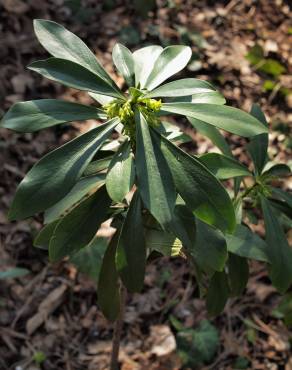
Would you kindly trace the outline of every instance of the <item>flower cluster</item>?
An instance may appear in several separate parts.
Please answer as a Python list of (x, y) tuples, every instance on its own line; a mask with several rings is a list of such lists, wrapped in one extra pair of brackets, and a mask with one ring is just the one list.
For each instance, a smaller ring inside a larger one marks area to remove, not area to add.
[(149, 98), (144, 98), (138, 95), (135, 88), (134, 91), (130, 91), (131, 97), (125, 102), (118, 99), (114, 100), (107, 104), (103, 106), (103, 110), (104, 110), (108, 118), (111, 119), (115, 117), (119, 117), (124, 126), (124, 134), (129, 136), (132, 143), (135, 143), (135, 138), (136, 134), (134, 114), (136, 108), (141, 112), (142, 112), (148, 124), (153, 127), (160, 125), (160, 121), (156, 114), (161, 108), (161, 100), (157, 100)]

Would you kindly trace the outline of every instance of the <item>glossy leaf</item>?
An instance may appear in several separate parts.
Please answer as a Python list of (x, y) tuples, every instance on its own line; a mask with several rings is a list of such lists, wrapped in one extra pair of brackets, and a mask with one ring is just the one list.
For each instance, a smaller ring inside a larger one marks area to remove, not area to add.
[(252, 175), (247, 168), (236, 160), (230, 157), (221, 154), (215, 153), (210, 153), (203, 155), (198, 158), (218, 179), (223, 180), (236, 177), (245, 176), (252, 176)]
[(193, 78), (186, 78), (184, 79), (176, 80), (163, 85), (147, 93), (145, 96), (150, 98), (159, 97), (172, 97), (189, 96), (194, 94), (210, 92), (216, 90), (211, 84), (206, 81)]
[(135, 79), (135, 83), (137, 87), (144, 88), (145, 83), (153, 68), (155, 62), (163, 50), (164, 49), (160, 46), (155, 45), (151, 45), (137, 50), (133, 53), (134, 63)]
[(183, 69), (187, 64), (191, 58), (192, 52), (190, 47), (178, 45), (168, 46), (161, 52), (156, 60), (152, 70), (146, 81), (145, 86), (150, 91), (155, 88), (170, 77)]
[(57, 225), (60, 221), (60, 219), (57, 219), (45, 225), (37, 235), (33, 242), (33, 245), (38, 248), (48, 250), (49, 246), (50, 240), (52, 237), (55, 229)]
[(235, 230), (233, 234), (229, 234), (225, 235), (227, 246), (228, 251), (237, 255), (245, 258), (252, 259), (265, 262), (269, 262), (269, 258), (267, 254), (267, 246), (264, 240), (263, 240), (256, 234), (251, 231), (247, 226), (241, 225), (237, 225)]
[(204, 103), (209, 104), (213, 104), (222, 105), (226, 103), (226, 101), (224, 97), (217, 91), (208, 91), (210, 92), (198, 93), (191, 96), (191, 102), (197, 104)]
[(273, 208), (265, 198), (261, 197), (261, 204), (264, 218), (266, 235), (267, 251), (271, 264), (269, 267), (269, 275), (274, 286), (283, 294), (290, 286), (292, 282), (292, 250), (288, 243), (286, 237)]
[(161, 124), (155, 129), (160, 133), (168, 138), (168, 140), (175, 141), (182, 143), (190, 142), (191, 138), (181, 131), (180, 127), (179, 127), (172, 123), (167, 121), (161, 121)]
[(41, 19), (34, 19), (34, 30), (37, 37), (42, 46), (53, 56), (59, 58), (70, 60), (83, 66), (104, 79), (113, 86), (117, 88), (114, 82), (98, 61), (96, 57), (81, 39), (77, 36), (62, 26), (53, 21)]
[(49, 58), (49, 59), (37, 61), (32, 63), (28, 66), (28, 69), (32, 70), (53, 81), (59, 82), (66, 86), (80, 90), (89, 91), (95, 93), (112, 96), (117, 98), (124, 99), (122, 93), (116, 90), (110, 85), (105, 80), (84, 67), (74, 62), (65, 59), (55, 58)]
[(232, 156), (232, 153), (230, 148), (224, 137), (217, 128), (205, 122), (198, 120), (197, 119), (188, 117), (188, 119), (191, 124), (197, 131), (211, 140), (211, 142), (221, 150), (221, 152), (227, 156)]
[(57, 219), (72, 207), (78, 203), (81, 199), (89, 193), (101, 186), (105, 181), (104, 176), (100, 175), (93, 176), (82, 178), (76, 183), (69, 193), (65, 195), (62, 199), (51, 207), (46, 210), (44, 216), (44, 222), (49, 223)]
[(91, 195), (66, 214), (57, 225), (55, 229), (49, 245), (49, 255), (51, 261), (55, 262), (68, 255), (72, 255), (88, 244), (92, 240), (98, 229), (101, 223), (105, 221), (111, 201), (106, 191), (105, 185), (96, 192)]
[[(253, 161), (256, 173), (257, 174), (261, 173), (267, 161), (268, 139), (268, 133), (264, 133), (256, 136), (251, 139), (247, 146), (247, 149)], [(254, 104), (252, 108), (250, 113), (257, 119), (261, 122), (268, 128), (267, 122), (263, 113), (258, 105)]]
[(106, 123), (76, 138), (46, 155), (32, 167), (18, 187), (9, 212), (9, 218), (12, 220), (24, 218), (28, 217), (38, 212), (43, 211), (52, 206), (60, 200), (72, 189), (103, 142), (111, 133), (120, 120), (112, 119)]
[(113, 321), (117, 318), (120, 311), (120, 301), (119, 280), (118, 271), (117, 273), (115, 260), (117, 244), (119, 235), (119, 232), (117, 231), (110, 242), (106, 251), (103, 258), (102, 265), (100, 270), (98, 286), (97, 294), (98, 298), (98, 302), (101, 309), (103, 313), (108, 320)]
[(227, 276), (225, 272), (216, 272), (211, 279), (206, 298), (206, 302), (208, 314), (212, 316), (216, 316), (222, 312), (228, 299), (229, 293), (229, 289)]
[(138, 191), (136, 191), (132, 199), (124, 222), (122, 227), (117, 249), (116, 260), (116, 267), (122, 281), (127, 289), (131, 292), (138, 292), (142, 289), (144, 282), (146, 259), (146, 250), (144, 234), (144, 229), (142, 219), (142, 206), (140, 197)]
[(189, 103), (163, 103), (161, 109), (164, 111), (183, 115), (187, 117), (194, 118), (230, 132), (238, 135), (248, 137), (267, 132), (268, 130), (261, 122), (249, 114), (243, 111), (233, 107), (223, 105), (198, 103), (199, 104)]
[[(226, 103), (226, 101), (222, 94), (221, 95), (218, 91), (210, 90), (206, 92), (196, 93), (192, 95), (187, 96), (183, 96), (173, 97), (167, 98), (166, 103), (192, 103), (196, 104), (200, 103), (213, 104), (221, 105)], [(162, 110), (163, 114), (165, 113)]]
[(292, 194), (288, 192), (283, 191), (282, 189), (272, 187), (272, 192), (274, 196), (283, 200), (292, 208)]
[(111, 96), (105, 95), (89, 92), (89, 95), (96, 101), (101, 105), (105, 105), (109, 103), (115, 99), (115, 98)]
[(246, 259), (237, 255), (231, 253), (229, 254), (228, 263), (228, 272), (229, 284), (232, 297), (233, 296), (240, 296), (244, 291), (248, 281), (249, 273), (249, 269), (248, 264)]
[(172, 220), (172, 216), (175, 204), (176, 194), (172, 177), (169, 169), (160, 148), (160, 136), (157, 136), (156, 140), (153, 140), (150, 133), (148, 125), (142, 113), (136, 112), (136, 125), (137, 135), (136, 158), (135, 158), (138, 186), (141, 197), (145, 206), (161, 225), (165, 230), (169, 227)]
[(291, 170), (289, 166), (285, 164), (275, 164), (267, 168), (265, 166), (262, 176), (271, 176), (278, 177), (287, 176), (291, 176), (292, 174)]
[(171, 257), (178, 256), (182, 248), (182, 244), (180, 240), (173, 234), (162, 230), (151, 229), (147, 229), (146, 234), (146, 246), (149, 251), (157, 251), (163, 255)]
[(223, 236), (219, 231), (212, 227), (197, 219), (196, 220), (196, 230), (197, 230), (195, 243), (191, 252), (191, 253), (199, 267), (205, 271), (209, 271), (213, 270), (218, 271), (222, 271), (225, 265), (227, 258), (227, 251), (226, 242)]
[[(111, 154), (110, 156), (106, 156), (108, 157), (98, 159), (91, 162), (89, 164), (86, 168), (83, 174), (83, 176), (89, 176), (93, 175), (98, 174), (101, 172), (102, 172), (107, 169), (111, 161), (113, 156)], [(103, 174), (100, 174), (100, 176), (103, 176)]]
[(125, 141), (120, 147), (112, 159), (110, 163), (108, 171), (106, 177), (106, 186), (108, 193), (113, 200), (117, 202), (122, 202), (126, 196), (132, 188), (134, 184), (135, 176), (135, 170), (133, 156), (131, 150), (130, 141)]
[(196, 222), (195, 218), (193, 214), (185, 205), (181, 204), (176, 204), (173, 217), (172, 230), (171, 228), (172, 233), (176, 235), (181, 241), (185, 248), (192, 250), (194, 245), (196, 241)]
[(235, 216), (232, 203), (226, 191), (220, 183), (205, 166), (200, 163), (196, 158), (192, 157), (180, 149), (163, 137), (160, 138), (156, 132), (152, 130), (154, 136), (157, 140), (161, 140), (161, 149), (163, 153), (173, 177), (176, 188), (188, 207), (202, 220), (209, 224), (213, 225), (224, 231), (229, 230), (233, 230), (235, 225)]
[(291, 221), (292, 224), (292, 207), (291, 207), (285, 202), (281, 200), (272, 198), (268, 198), (269, 201), (272, 206), (277, 210), (288, 217)]
[(113, 61), (116, 67), (119, 72), (124, 78), (128, 85), (129, 86), (133, 86), (134, 84), (134, 59), (132, 54), (129, 49), (122, 45), (118, 43), (113, 47), (112, 57)]
[(51, 99), (43, 99), (41, 100), (37, 100), (15, 103), (9, 110), (2, 119), (1, 126), (19, 132), (32, 132), (67, 122), (91, 119), (99, 119), (101, 111), (93, 107), (75, 103)]
[(70, 262), (74, 264), (77, 268), (79, 272), (83, 273), (88, 276), (97, 283), (99, 276), (100, 272), (103, 258), (105, 252), (108, 245), (108, 239), (101, 237), (95, 237), (90, 243), (75, 254), (70, 258)]

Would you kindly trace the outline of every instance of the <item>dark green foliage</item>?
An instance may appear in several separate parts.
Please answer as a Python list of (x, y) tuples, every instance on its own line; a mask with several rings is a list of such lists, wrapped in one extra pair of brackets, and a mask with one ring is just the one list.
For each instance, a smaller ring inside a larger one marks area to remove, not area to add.
[[(164, 83), (187, 65), (192, 55), (191, 47), (179, 45), (163, 47), (152, 45), (132, 52), (118, 43), (113, 50), (113, 62), (129, 88), (125, 91), (121, 91), (90, 50), (78, 37), (55, 22), (36, 19), (34, 26), (37, 38), (53, 57), (32, 63), (29, 68), (54, 81), (87, 92), (99, 104), (99, 108), (68, 102), (48, 99), (16, 103), (3, 117), (2, 126), (20, 132), (32, 132), (76, 120), (96, 119), (107, 121), (47, 154), (33, 166), (19, 185), (9, 213), (10, 220), (22, 219), (44, 211), (44, 227), (33, 242), (36, 247), (48, 249), (51, 260), (56, 261), (66, 256), (81, 270), (98, 282), (98, 299), (105, 316), (114, 321), (119, 313), (121, 280), (131, 293), (142, 290), (147, 259), (150, 255), (185, 256), (192, 266), (202, 295), (206, 295), (208, 312), (212, 315), (220, 313), (229, 297), (243, 293), (248, 277), (248, 258), (267, 263), (272, 282), (280, 292), (285, 292), (292, 283), (292, 252), (286, 239), (283, 226), (291, 224), (292, 200), (291, 194), (273, 186), (273, 179), (291, 174), (290, 168), (284, 164), (270, 164), (268, 156), (268, 125), (259, 107), (254, 105), (250, 114), (226, 105), (225, 98), (209, 83), (192, 77)], [(178, 146), (178, 141), (186, 142), (191, 140), (172, 122), (160, 121), (161, 116), (168, 116), (173, 113), (186, 116), (193, 127), (212, 141), (222, 153), (209, 153), (198, 157), (188, 154)], [(190, 336), (197, 352), (196, 364), (209, 362), (216, 352), (218, 339), (213, 328), (206, 321)], [(220, 129), (249, 138), (247, 149), (253, 162), (253, 172), (235, 159)], [(255, 222), (253, 209), (262, 208), (266, 229), (266, 242), (244, 225), (246, 215)], [(108, 219), (116, 230), (111, 242), (96, 235), (101, 223)], [(245, 175), (252, 179), (252, 184), (243, 190), (241, 184)], [(226, 189), (221, 180), (233, 179), (234, 189)], [(116, 139), (110, 140), (114, 131)]]

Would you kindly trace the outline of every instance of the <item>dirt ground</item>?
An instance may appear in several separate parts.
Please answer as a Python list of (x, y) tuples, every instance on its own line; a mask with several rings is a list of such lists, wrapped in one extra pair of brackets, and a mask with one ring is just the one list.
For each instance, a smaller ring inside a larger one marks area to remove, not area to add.
[[(222, 92), (230, 104), (248, 111), (253, 102), (260, 104), (266, 115), (271, 128), (269, 155), (273, 160), (292, 163), (292, 76), (292, 14), (288, 0), (241, 0), (221, 1), (169, 0), (145, 1), (51, 0), (47, 1), (27, 0), (0, 0), (0, 117), (14, 102), (43, 98), (60, 98), (90, 104), (91, 100), (87, 94), (63, 87), (44, 79), (24, 67), (34, 60), (45, 58), (47, 54), (38, 43), (32, 28), (32, 20), (36, 18), (50, 19), (62, 24), (82, 38), (96, 54), (107, 70), (121, 83), (111, 64), (111, 50), (116, 41), (120, 41), (133, 50), (151, 42), (165, 45), (184, 43), (192, 46), (194, 57), (184, 76), (208, 79)], [(66, 261), (58, 264), (49, 264), (46, 252), (32, 247), (32, 240), (43, 223), (41, 217), (8, 224), (6, 214), (17, 185), (31, 166), (46, 153), (97, 123), (91, 121), (46, 130), (32, 134), (17, 134), (1, 128), (0, 135), (0, 269), (15, 266), (27, 268), (31, 273), (21, 278), (0, 280), (0, 370), (98, 370), (107, 369), (111, 345), (112, 327), (103, 317), (98, 308), (95, 283), (78, 272), (74, 266)], [(199, 299), (197, 286), (190, 268), (182, 258), (164, 258), (148, 265), (143, 294), (128, 296), (122, 340), (121, 370), (224, 369), (275, 369), (292, 370), (292, 333), (273, 312), (281, 298), (270, 284), (264, 265), (258, 263), (250, 265), (251, 275), (245, 296), (230, 300), (223, 313), (215, 319), (208, 318), (204, 302)], [(182, 351), (179, 338), (186, 332), (193, 333), (206, 318), (214, 328), (220, 339), (213, 355), (203, 364), (196, 364), (196, 351), (192, 346)], [(283, 67), (280, 73), (265, 73), (245, 57), (256, 44), (260, 46), (264, 56), (277, 62)], [(227, 138), (237, 159), (248, 164), (249, 160), (242, 147), (246, 140), (227, 134)], [(198, 134), (193, 133), (192, 151), (200, 154), (213, 149), (211, 143)], [(283, 186), (292, 189), (291, 179), (287, 179)], [(263, 233), (262, 224), (258, 223), (258, 232)]]

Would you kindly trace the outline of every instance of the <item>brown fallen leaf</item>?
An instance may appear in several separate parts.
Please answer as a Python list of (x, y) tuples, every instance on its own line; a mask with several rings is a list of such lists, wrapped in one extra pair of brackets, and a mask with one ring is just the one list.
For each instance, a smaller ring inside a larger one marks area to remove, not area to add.
[(26, 2), (19, 0), (2, 0), (1, 3), (4, 8), (9, 12), (18, 14), (22, 14), (28, 11), (29, 10), (29, 6)]
[(65, 292), (68, 288), (66, 284), (62, 284), (52, 291), (40, 304), (38, 308), (38, 312), (27, 321), (26, 326), (26, 332), (30, 335), (39, 327), (41, 326), (51, 313), (55, 311), (55, 310), (61, 303)]
[(150, 353), (159, 357), (165, 356), (171, 354), (176, 348), (176, 341), (174, 336), (169, 327), (170, 326), (164, 325), (155, 325), (150, 327), (150, 333), (149, 342), (150, 342), (152, 346), (150, 350)]
[(287, 362), (285, 366), (285, 370), (292, 370), (292, 357), (290, 357)]

